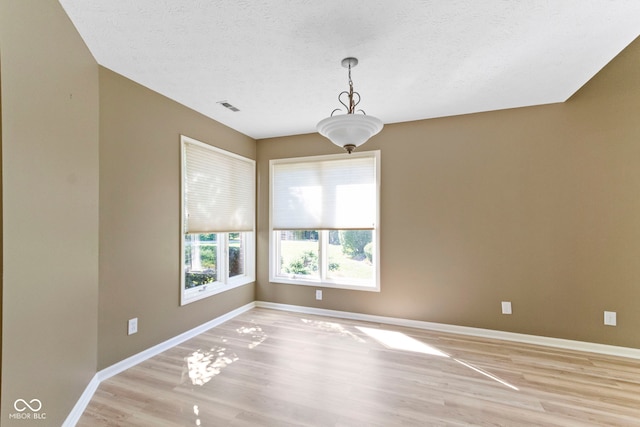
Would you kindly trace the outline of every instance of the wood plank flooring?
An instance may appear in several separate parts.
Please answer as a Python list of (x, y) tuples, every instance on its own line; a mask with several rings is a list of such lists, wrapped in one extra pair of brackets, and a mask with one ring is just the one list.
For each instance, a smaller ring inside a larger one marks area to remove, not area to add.
[(640, 426), (640, 361), (622, 358), (364, 322), (292, 313), (256, 308), (101, 383), (79, 422), (79, 427), (122, 426), (458, 426), (464, 425), (501, 426)]

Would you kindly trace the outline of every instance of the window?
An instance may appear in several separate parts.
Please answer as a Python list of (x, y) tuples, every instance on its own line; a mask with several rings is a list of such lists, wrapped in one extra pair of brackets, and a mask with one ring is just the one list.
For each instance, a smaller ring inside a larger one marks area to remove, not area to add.
[(255, 281), (254, 267), (255, 253), (254, 244), (255, 200), (255, 162), (250, 159), (210, 146), (182, 135), (181, 139), (182, 157), (182, 279), (181, 305), (230, 289)]
[(378, 150), (351, 154), (270, 160), (270, 234), (271, 238), (270, 265), (270, 281), (274, 282), (379, 291), (378, 223), (379, 211), (379, 172), (380, 154)]

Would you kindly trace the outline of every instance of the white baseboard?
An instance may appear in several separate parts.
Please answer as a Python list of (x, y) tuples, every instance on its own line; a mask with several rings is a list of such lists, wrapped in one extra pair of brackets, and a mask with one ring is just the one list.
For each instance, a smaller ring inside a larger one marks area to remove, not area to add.
[(120, 373), (138, 364), (175, 346), (231, 319), (255, 307), (255, 302), (252, 302), (222, 315), (214, 319), (170, 339), (147, 349), (100, 371), (97, 374), (100, 382)]
[(62, 427), (72, 427), (76, 425), (83, 413), (85, 409), (90, 402), (100, 383), (98, 378), (98, 374), (95, 374), (85, 389), (81, 396), (68, 416), (62, 425)]
[(134, 355), (96, 373), (65, 421), (62, 427), (72, 427), (76, 425), (101, 382), (177, 345), (256, 307), (307, 314), (373, 322), (450, 333), (525, 343), (622, 357), (640, 359), (640, 349), (554, 338), (476, 328), (365, 314), (316, 308), (259, 301), (256, 301), (245, 305), (170, 339)]
[(275, 303), (256, 301), (254, 306), (265, 308), (316, 315), (380, 323), (457, 334), (531, 344), (614, 356), (636, 359), (640, 359), (640, 349), (555, 338), (493, 330), (437, 323), (357, 313)]
[(63, 424), (63, 427), (72, 427), (76, 425), (101, 382), (130, 368), (144, 361), (192, 338), (241, 314), (250, 310), (256, 306), (255, 302), (251, 302), (192, 329), (123, 360), (96, 373)]

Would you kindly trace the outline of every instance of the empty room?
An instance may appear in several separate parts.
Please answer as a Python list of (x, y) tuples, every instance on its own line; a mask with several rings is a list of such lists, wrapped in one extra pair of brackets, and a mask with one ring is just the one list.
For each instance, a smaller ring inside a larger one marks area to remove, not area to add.
[(0, 77), (2, 168), (1, 426), (414, 426), (448, 425), (628, 426), (640, 424), (640, 61), (640, 2), (635, 0), (483, 1), (254, 1), (0, 0)]

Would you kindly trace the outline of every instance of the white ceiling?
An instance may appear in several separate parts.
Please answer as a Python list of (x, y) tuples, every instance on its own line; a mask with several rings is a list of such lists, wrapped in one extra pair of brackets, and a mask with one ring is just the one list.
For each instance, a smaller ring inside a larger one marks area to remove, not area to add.
[[(640, 34), (640, 0), (223, 0), (59, 0), (99, 64), (256, 139), (314, 132), (316, 123), (338, 107), (337, 94), (347, 88), (347, 70), (341, 67), (342, 58), (355, 55), (361, 63), (351, 72), (355, 88), (362, 95), (361, 109), (389, 123), (565, 101)], [(241, 110), (236, 113), (222, 107), (218, 102), (227, 101)]]

